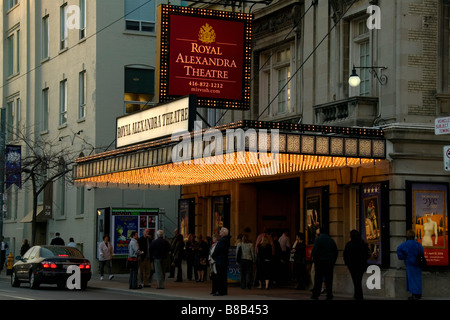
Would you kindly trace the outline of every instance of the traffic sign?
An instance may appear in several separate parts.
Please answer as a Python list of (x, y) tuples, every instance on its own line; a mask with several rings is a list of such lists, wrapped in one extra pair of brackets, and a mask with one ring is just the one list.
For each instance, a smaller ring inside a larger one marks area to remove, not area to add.
[(436, 118), (435, 121), (435, 134), (437, 135), (446, 134), (450, 134), (450, 117), (445, 117), (441, 118)]
[(444, 160), (444, 167), (445, 171), (450, 171), (450, 146), (444, 146), (443, 150)]

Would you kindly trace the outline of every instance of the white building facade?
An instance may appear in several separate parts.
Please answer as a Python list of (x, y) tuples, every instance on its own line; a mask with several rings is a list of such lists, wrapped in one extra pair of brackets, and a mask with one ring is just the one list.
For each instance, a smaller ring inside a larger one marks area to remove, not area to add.
[[(14, 130), (22, 131), (29, 141), (52, 141), (55, 150), (68, 150), (64, 153), (73, 155), (72, 160), (81, 155), (86, 155), (115, 148), (115, 138), (116, 118), (141, 109), (154, 105), (156, 44), (156, 15), (157, 1), (103, 0), (32, 1), (22, 0), (2, 1), (1, 13), (2, 21), (0, 34), (2, 45), (0, 52), (0, 64), (2, 106), (6, 109), (6, 144), (21, 145), (24, 158), (28, 152), (24, 142), (15, 138)], [(101, 241), (101, 235), (110, 230), (97, 231), (97, 209), (114, 207), (119, 208), (158, 208), (165, 213), (159, 224), (170, 235), (177, 226), (179, 188), (146, 190), (105, 189), (75, 187), (67, 178), (54, 181), (52, 196), (52, 218), (41, 220), (39, 213), (43, 210), (44, 199), (43, 192), (39, 198), (36, 244), (48, 244), (58, 231), (67, 244), (71, 236), (89, 260), (96, 261), (97, 241)], [(22, 189), (12, 186), (6, 190), (7, 197), (3, 223), (3, 234), (9, 243), (11, 251), (16, 257), (19, 253), (23, 238), (31, 241), (31, 225), (30, 214), (33, 208), (30, 182), (24, 182)]]

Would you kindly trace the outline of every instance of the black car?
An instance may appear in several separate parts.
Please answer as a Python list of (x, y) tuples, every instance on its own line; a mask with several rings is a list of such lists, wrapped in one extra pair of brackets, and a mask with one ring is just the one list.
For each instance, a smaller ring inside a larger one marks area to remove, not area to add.
[(72, 265), (79, 267), (81, 276), (81, 290), (86, 289), (88, 281), (91, 279), (91, 265), (89, 260), (85, 258), (79, 250), (73, 247), (49, 245), (50, 246), (34, 246), (27, 251), (13, 266), (11, 277), (11, 285), (16, 288), (23, 282), (29, 283), (30, 287), (34, 289), (38, 288), (42, 284), (55, 284), (60, 288), (65, 288), (67, 280), (71, 273), (67, 273), (67, 268)]

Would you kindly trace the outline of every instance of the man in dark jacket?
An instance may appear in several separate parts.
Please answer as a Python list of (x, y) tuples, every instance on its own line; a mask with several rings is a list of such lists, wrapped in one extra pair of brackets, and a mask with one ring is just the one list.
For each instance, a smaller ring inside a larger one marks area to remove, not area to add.
[(315, 240), (312, 252), (312, 256), (315, 268), (314, 287), (311, 299), (317, 300), (320, 294), (323, 280), (325, 281), (326, 288), (327, 300), (333, 299), (332, 289), (333, 279), (333, 273), (334, 265), (337, 259), (338, 253), (337, 247), (335, 242), (324, 230), (321, 226), (320, 232), (320, 236)]
[(167, 262), (169, 258), (169, 253), (171, 249), (168, 241), (164, 239), (164, 230), (158, 230), (156, 234), (157, 238), (150, 243), (149, 250), (150, 255), (153, 259), (155, 270), (155, 275), (157, 283), (157, 289), (164, 289), (165, 279), (165, 275), (167, 267)]
[(65, 244), (64, 240), (60, 237), (60, 233), (56, 231), (55, 238), (53, 238), (50, 244), (51, 245), (60, 245), (64, 246)]
[(146, 228), (143, 235), (138, 239), (139, 249), (143, 252), (140, 258), (138, 278), (140, 283), (143, 287), (150, 287), (151, 271), (151, 257), (149, 251), (149, 247), (153, 239), (152, 238), (151, 230)]
[(346, 245), (343, 253), (344, 261), (350, 272), (354, 286), (354, 298), (357, 300), (362, 300), (363, 298), (362, 279), (364, 274), (367, 269), (367, 261), (370, 255), (369, 252), (369, 248), (366, 242), (362, 238), (360, 232), (356, 230), (352, 230), (350, 233), (350, 241)]
[(211, 257), (215, 261), (217, 272), (217, 292), (213, 293), (214, 296), (218, 296), (227, 295), (227, 281), (228, 259), (228, 253), (230, 245), (230, 241), (229, 232), (227, 228), (222, 227), (219, 233), (220, 237), (216, 245)]

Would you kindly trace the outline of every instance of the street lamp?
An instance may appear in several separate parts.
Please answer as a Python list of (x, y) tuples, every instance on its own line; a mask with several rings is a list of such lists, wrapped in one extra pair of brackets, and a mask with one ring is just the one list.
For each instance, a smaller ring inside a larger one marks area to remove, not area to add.
[[(369, 72), (373, 74), (374, 78), (376, 78), (381, 85), (382, 85), (386, 84), (388, 79), (387, 76), (382, 73), (383, 71), (387, 69), (387, 67), (372, 66), (370, 67), (357, 67), (353, 66), (352, 73), (349, 78), (348, 82), (351, 87), (356, 87), (360, 85), (361, 80), (359, 76), (356, 72), (356, 69), (369, 69)], [(376, 71), (379, 70), (379, 73)]]

